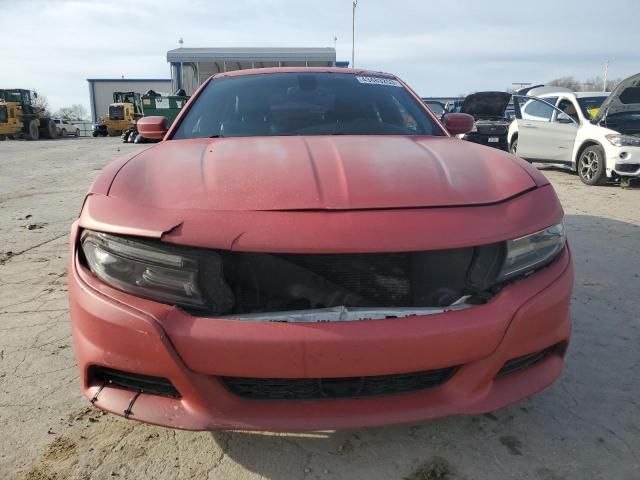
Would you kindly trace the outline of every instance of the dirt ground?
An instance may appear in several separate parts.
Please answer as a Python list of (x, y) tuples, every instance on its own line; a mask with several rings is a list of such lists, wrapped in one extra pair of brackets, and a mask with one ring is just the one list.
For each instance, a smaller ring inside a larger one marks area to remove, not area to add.
[(120, 143), (118, 139), (99, 138), (31, 142), (17, 141), (0, 142), (0, 479), (281, 479), (287, 479), (535, 480), (640, 480), (640, 188), (625, 191), (616, 186), (585, 187), (575, 175), (544, 168), (563, 201), (577, 274), (573, 305), (574, 332), (565, 373), (550, 389), (529, 400), (491, 414), (451, 418), (407, 426), (297, 435), (244, 433), (191, 433), (150, 426), (103, 414), (81, 398), (71, 342), (65, 274), (68, 228), (80, 210), (83, 195), (99, 170), (115, 155), (144, 147)]

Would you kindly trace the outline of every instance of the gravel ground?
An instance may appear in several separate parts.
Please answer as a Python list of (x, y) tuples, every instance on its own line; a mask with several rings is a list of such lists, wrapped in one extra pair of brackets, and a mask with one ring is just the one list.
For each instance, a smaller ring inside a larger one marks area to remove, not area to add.
[(556, 187), (566, 211), (566, 221), (575, 258), (576, 278), (573, 306), (574, 332), (565, 373), (550, 389), (529, 400), (491, 414), (451, 418), (416, 425), (296, 435), (249, 433), (194, 433), (168, 430), (102, 414), (81, 398), (71, 342), (65, 276), (68, 228), (78, 213), (84, 193), (99, 170), (115, 155), (143, 147), (120, 143), (118, 139), (99, 138), (31, 142), (11, 141), (0, 142), (0, 479), (100, 479), (105, 478), (152, 479), (344, 479), (479, 480), (511, 479), (526, 480), (640, 479), (640, 295), (640, 189), (623, 190), (616, 186), (585, 187), (575, 175), (549, 169), (543, 170)]

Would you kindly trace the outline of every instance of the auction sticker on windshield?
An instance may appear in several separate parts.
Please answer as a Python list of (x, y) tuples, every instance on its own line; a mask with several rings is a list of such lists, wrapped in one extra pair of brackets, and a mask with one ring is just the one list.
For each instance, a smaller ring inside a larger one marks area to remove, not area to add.
[(360, 76), (356, 76), (356, 78), (359, 82), (364, 84), (379, 85), (389, 86), (402, 87), (402, 84), (398, 81), (394, 79), (384, 78), (380, 77)]

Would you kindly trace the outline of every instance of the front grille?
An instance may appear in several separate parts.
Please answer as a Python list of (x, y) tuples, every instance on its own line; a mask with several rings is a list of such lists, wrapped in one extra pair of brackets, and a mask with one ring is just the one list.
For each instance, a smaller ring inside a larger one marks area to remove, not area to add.
[(177, 398), (181, 398), (181, 395), (169, 380), (165, 378), (131, 373), (104, 367), (93, 366), (88, 374), (91, 382), (97, 384), (107, 384), (138, 392)]
[(112, 120), (124, 120), (124, 106), (120, 105), (120, 106), (116, 105), (112, 105), (110, 106), (109, 107), (109, 119)]
[[(449, 305), (464, 295), (487, 290), (493, 283), (505, 249), (502, 244), (493, 244), (480, 247), (433, 251), (397, 253), (291, 254), (232, 252), (220, 252), (225, 280), (232, 298), (226, 303), (226, 298), (215, 299), (217, 304), (233, 304), (233, 311), (223, 313), (260, 313), (340, 307), (369, 308), (443, 306)], [(220, 297), (222, 289), (210, 287), (211, 295)]]
[(563, 355), (566, 349), (566, 345), (564, 342), (552, 346), (546, 349), (537, 352), (512, 359), (506, 362), (496, 376), (501, 376), (530, 367), (542, 361), (552, 355), (557, 354)]
[(391, 375), (341, 378), (299, 379), (254, 378), (232, 377), (220, 377), (221, 382), (234, 394), (245, 399), (262, 400), (311, 400), (370, 397), (406, 393), (433, 388), (441, 385), (451, 378), (456, 371), (456, 367), (435, 370)]
[(357, 292), (359, 296), (374, 301), (373, 305), (394, 305), (399, 307), (412, 305), (411, 264), (411, 254), (405, 253), (381, 253), (379, 254), (322, 254), (304, 255), (298, 254), (280, 255), (281, 258), (315, 273), (329, 281), (349, 291)]

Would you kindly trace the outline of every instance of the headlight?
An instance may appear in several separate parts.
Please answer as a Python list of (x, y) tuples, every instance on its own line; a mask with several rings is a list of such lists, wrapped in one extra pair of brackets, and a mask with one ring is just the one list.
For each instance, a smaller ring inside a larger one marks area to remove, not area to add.
[(503, 281), (516, 276), (526, 274), (551, 262), (563, 249), (566, 243), (566, 235), (563, 223), (559, 223), (544, 230), (517, 239), (511, 240), (506, 242), (507, 250), (505, 261), (497, 279), (499, 281)]
[[(135, 295), (165, 303), (178, 305), (198, 309), (224, 309), (228, 305), (218, 305), (220, 297), (223, 303), (234, 300), (222, 278), (221, 258), (214, 252), (209, 252), (205, 257), (194, 249), (184, 248), (133, 238), (127, 238), (98, 232), (86, 231), (81, 236), (81, 247), (91, 272), (102, 281), (116, 288)], [(210, 276), (220, 281), (213, 280), (223, 291), (213, 298), (201, 289), (199, 280), (201, 268), (206, 268)]]
[(607, 140), (613, 145), (619, 147), (628, 146), (640, 146), (640, 137), (628, 135), (615, 134), (606, 135)]

